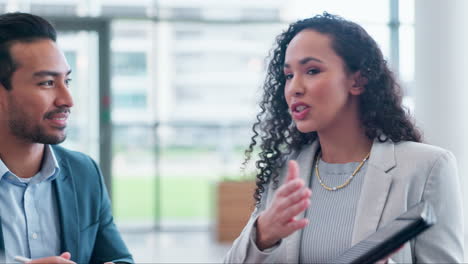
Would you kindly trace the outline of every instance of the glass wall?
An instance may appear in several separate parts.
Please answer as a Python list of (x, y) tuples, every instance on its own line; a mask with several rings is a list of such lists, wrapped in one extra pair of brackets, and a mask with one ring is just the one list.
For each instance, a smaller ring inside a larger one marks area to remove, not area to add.
[(68, 128), (67, 140), (62, 144), (66, 147), (86, 153), (99, 162), (99, 119), (98, 58), (98, 40), (96, 32), (82, 31), (78, 32), (58, 32), (58, 44), (63, 51), (72, 70), (72, 76), (71, 91), (75, 105), (71, 110), (70, 121)]
[[(153, 98), (155, 87), (153, 83), (154, 68), (153, 61), (153, 23), (149, 21), (137, 20), (115, 20), (111, 27), (111, 58), (112, 62), (111, 73), (112, 101), (113, 144), (112, 160), (114, 212), (118, 222), (128, 227), (154, 227), (156, 216), (156, 202), (159, 198), (156, 191), (157, 164), (156, 155), (156, 121), (154, 109), (155, 105)], [(111, 10), (107, 5), (106, 10)]]
[(206, 226), (213, 219), (214, 191), (216, 182), (226, 177), (241, 177), (240, 167), (242, 156), (242, 148), (247, 145), (249, 137), (249, 123), (253, 120), (256, 102), (262, 74), (264, 58), (270, 48), (275, 34), (281, 27), (277, 24), (243, 24), (189, 23), (166, 23), (167, 36), (161, 39), (161, 45), (169, 47), (167, 59), (169, 64), (162, 59), (158, 62), (159, 67), (170, 65), (167, 69), (170, 77), (166, 87), (162, 86), (170, 97), (166, 98), (167, 108), (159, 116), (162, 121), (158, 133), (161, 144), (160, 162), (161, 198), (161, 223), (163, 227), (177, 225)]

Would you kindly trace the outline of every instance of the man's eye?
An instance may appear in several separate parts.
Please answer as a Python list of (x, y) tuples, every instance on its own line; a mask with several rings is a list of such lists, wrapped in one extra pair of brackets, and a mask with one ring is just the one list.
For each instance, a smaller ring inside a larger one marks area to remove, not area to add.
[(71, 80), (73, 79), (66, 79), (65, 82), (68, 87), (71, 83), (73, 81)]
[(54, 81), (52, 80), (47, 80), (49, 81), (40, 82), (39, 85), (44, 86), (52, 86), (54, 85)]

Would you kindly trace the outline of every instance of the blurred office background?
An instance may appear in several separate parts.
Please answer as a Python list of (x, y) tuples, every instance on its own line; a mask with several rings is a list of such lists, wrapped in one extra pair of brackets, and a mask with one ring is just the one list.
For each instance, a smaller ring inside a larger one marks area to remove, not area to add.
[(251, 136), (250, 128), (255, 116), (267, 57), (276, 37), (290, 22), (326, 11), (339, 15), (359, 23), (376, 39), (389, 63), (401, 81), (405, 94), (404, 103), (416, 117), (429, 142), (448, 148), (455, 153), (459, 162), (461, 179), (466, 177), (466, 143), (467, 122), (462, 118), (466, 112), (466, 69), (466, 25), (463, 11), (467, 13), (467, 4), (462, 0), (441, 1), (433, 0), (258, 0), (254, 1), (240, 0), (0, 0), (0, 12), (21, 11), (39, 14), (53, 21), (59, 32), (59, 42), (73, 70), (72, 92), (75, 99), (66, 147), (87, 153), (100, 163), (112, 196), (115, 219), (137, 262), (220, 262), (230, 243), (218, 243), (216, 239), (216, 183), (228, 179), (242, 179), (246, 177), (240, 170), (244, 150)]

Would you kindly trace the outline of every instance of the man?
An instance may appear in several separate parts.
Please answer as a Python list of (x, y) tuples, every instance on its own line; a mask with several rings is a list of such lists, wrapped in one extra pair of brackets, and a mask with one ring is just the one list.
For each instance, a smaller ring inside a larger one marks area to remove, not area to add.
[(4, 262), (13, 263), (15, 255), (33, 259), (30, 263), (96, 263), (115, 262), (132, 263), (133, 259), (126, 247), (113, 221), (110, 203), (99, 168), (93, 160), (84, 154), (70, 151), (55, 145), (64, 141), (66, 137), (65, 129), (73, 102), (69, 88), (71, 70), (63, 54), (56, 45), (56, 30), (44, 19), (34, 15), (22, 13), (10, 13), (0, 15), (0, 216), (1, 220), (0, 233), (0, 254), (5, 256)]

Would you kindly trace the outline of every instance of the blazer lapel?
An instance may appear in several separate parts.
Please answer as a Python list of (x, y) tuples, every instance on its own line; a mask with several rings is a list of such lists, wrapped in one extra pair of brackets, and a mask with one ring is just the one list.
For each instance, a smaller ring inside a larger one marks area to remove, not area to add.
[[(307, 185), (309, 182), (312, 171), (313, 161), (316, 151), (318, 147), (318, 140), (317, 140), (300, 152), (296, 159), (299, 166), (300, 178), (302, 178)], [(299, 263), (300, 242), (302, 231), (299, 230), (290, 235), (286, 242), (286, 251), (287, 251), (285, 255), (287, 259), (286, 263)], [(304, 217), (305, 212), (303, 212), (296, 217), (299, 219)]]
[(59, 159), (60, 169), (60, 173), (54, 182), (60, 222), (61, 228), (61, 250), (70, 252), (73, 260), (78, 263), (79, 262), (78, 258), (79, 232), (79, 217), (77, 205), (76, 191), (75, 188), (71, 170), (68, 163), (65, 159), (61, 159), (57, 154), (57, 159)]
[(353, 245), (359, 242), (377, 230), (392, 182), (392, 176), (387, 172), (396, 166), (394, 147), (394, 143), (390, 142), (381, 143), (376, 140), (373, 144), (369, 161), (363, 184), (361, 194), (358, 203), (356, 215), (354, 224), (352, 242)]

